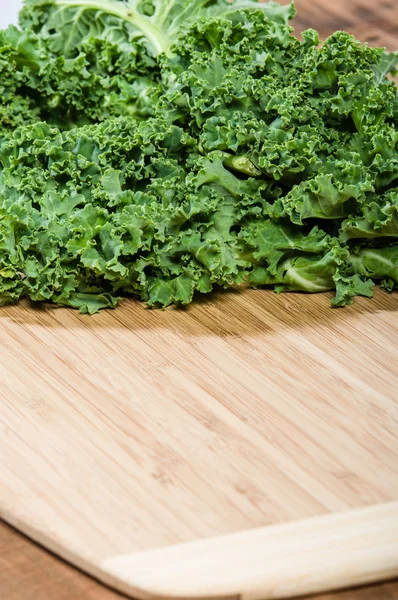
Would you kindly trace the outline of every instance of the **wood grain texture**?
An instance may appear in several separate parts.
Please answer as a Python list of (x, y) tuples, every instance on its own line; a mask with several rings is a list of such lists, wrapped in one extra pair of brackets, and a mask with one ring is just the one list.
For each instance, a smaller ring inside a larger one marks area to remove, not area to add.
[(125, 585), (125, 591), (129, 593), (132, 589), (145, 590), (153, 598), (239, 598), (243, 600), (278, 600), (331, 590), (398, 577), (398, 501), (309, 519), (290, 522), (172, 546), (114, 557), (105, 561), (101, 566), (103, 570)]
[[(149, 311), (135, 302), (125, 302), (118, 310), (88, 318), (64, 309), (41, 310), (24, 305), (0, 310), (0, 498), (1, 512), (10, 522), (25, 528), (35, 539), (48, 540), (54, 549), (67, 548), (84, 562), (250, 528), (396, 499), (398, 490), (397, 432), (398, 330), (398, 297), (378, 293), (373, 301), (361, 299), (345, 310), (330, 310), (327, 296), (275, 295), (271, 292), (223, 293), (201, 301), (188, 310)], [(7, 546), (7, 560), (0, 551), (0, 596), (9, 600), (58, 598), (73, 599), (118, 597), (96, 585), (17, 536), (19, 550), (9, 558), (8, 549), (15, 537), (6, 530), (0, 537)], [(395, 2), (298, 0), (298, 29), (313, 25), (325, 36), (337, 28), (344, 28), (371, 42), (396, 47), (398, 20)], [(322, 596), (322, 600), (389, 600), (398, 596), (398, 583), (337, 595)], [(25, 574), (15, 586), (14, 575), (19, 559)], [(22, 565), (31, 565), (37, 581), (28, 578), (29, 569)], [(59, 584), (59, 595), (50, 595)]]
[[(396, 0), (308, 0), (296, 0), (295, 2), (298, 13), (294, 22), (296, 31), (300, 32), (308, 28), (314, 28), (318, 30), (322, 39), (341, 29), (353, 34), (358, 39), (371, 45), (384, 46), (392, 50), (396, 50), (398, 45), (398, 9)], [(290, 0), (278, 0), (283, 4), (287, 4)]]
[(126, 300), (118, 310), (87, 318), (67, 309), (39, 309), (22, 305), (3, 309), (0, 314), (2, 431), (0, 435), (1, 513), (8, 520), (65, 557), (88, 569), (115, 556), (395, 499), (398, 495), (397, 422), (396, 392), (398, 381), (398, 298), (378, 292), (373, 300), (361, 299), (344, 310), (331, 310), (327, 295), (276, 295), (272, 292), (251, 290), (216, 294), (197, 303), (188, 310), (150, 311), (140, 304)]
[[(126, 597), (107, 588), (81, 572), (62, 561), (41, 547), (33, 543), (21, 534), (5, 524), (0, 523), (0, 597), (9, 600), (126, 600)], [(397, 600), (397, 584), (393, 582), (386, 583), (343, 591), (337, 593), (313, 596), (309, 600)]]
[(0, 523), (0, 597), (4, 600), (125, 600), (125, 596), (116, 593), (57, 558), (4, 523)]

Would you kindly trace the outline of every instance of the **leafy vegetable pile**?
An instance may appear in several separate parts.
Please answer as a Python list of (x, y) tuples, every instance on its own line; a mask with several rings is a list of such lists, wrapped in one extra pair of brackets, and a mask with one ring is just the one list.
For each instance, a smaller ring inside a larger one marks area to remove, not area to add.
[(363, 45), (347, 34), (339, 31), (321, 45), (314, 29), (304, 33), (302, 42), (294, 37), (287, 21), (294, 15), (294, 7), (243, 0), (117, 0), (27, 0), (20, 17), (21, 29), (11, 27), (0, 33), (0, 304), (14, 303), (22, 297), (76, 307), (88, 313), (116, 305), (120, 295), (133, 294), (153, 306), (191, 302), (194, 292), (208, 292), (217, 284), (225, 287), (247, 281), (253, 286), (274, 286), (277, 291), (335, 291), (334, 306), (349, 304), (355, 295), (371, 296), (375, 280), (389, 291), (398, 288), (398, 97), (396, 84), (387, 75), (396, 73), (398, 54)]

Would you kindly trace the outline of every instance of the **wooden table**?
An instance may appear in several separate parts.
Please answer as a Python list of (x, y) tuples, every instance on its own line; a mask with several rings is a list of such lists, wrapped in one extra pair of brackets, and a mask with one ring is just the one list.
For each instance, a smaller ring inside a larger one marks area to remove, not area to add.
[[(0, 597), (6, 600), (88, 600), (116, 600), (123, 597), (111, 591), (53, 556), (18, 533), (8, 526), (0, 523)], [(380, 0), (376, 3), (371, 0), (295, 0), (299, 14), (295, 22), (298, 31), (311, 27), (317, 28), (323, 38), (337, 29), (345, 29), (360, 39), (374, 45), (384, 45), (393, 50), (398, 46), (398, 13), (395, 0)], [(380, 585), (328, 595), (318, 596), (316, 600), (393, 600), (398, 597), (398, 581)]]

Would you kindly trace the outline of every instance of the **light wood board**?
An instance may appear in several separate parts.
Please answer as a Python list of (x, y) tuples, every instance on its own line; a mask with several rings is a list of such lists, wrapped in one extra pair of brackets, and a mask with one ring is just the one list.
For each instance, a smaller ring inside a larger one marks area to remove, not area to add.
[(30, 307), (26, 304), (0, 309), (0, 516), (67, 559), (104, 579), (101, 569), (123, 555), (269, 525), (398, 499), (398, 296), (377, 292), (374, 300), (360, 299), (346, 309), (330, 309), (328, 294), (311, 296), (248, 290), (219, 293), (201, 300), (186, 310), (151, 311), (135, 301), (124, 301), (120, 308), (88, 318), (68, 309)]

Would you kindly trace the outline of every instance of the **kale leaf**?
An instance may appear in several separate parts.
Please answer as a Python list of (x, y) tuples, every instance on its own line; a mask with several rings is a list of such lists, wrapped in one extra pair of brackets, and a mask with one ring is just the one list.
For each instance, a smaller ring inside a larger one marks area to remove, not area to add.
[(153, 306), (190, 303), (195, 293), (247, 282), (253, 286), (272, 286), (278, 292), (335, 290), (334, 307), (349, 304), (355, 295), (371, 296), (376, 281), (389, 291), (398, 288), (398, 97), (396, 83), (388, 76), (396, 73), (398, 54), (361, 44), (348, 34), (340, 31), (321, 44), (316, 32), (308, 29), (298, 41), (289, 25), (295, 7), (249, 0), (65, 0), (27, 0), (20, 16), (21, 29), (12, 26), (0, 33), (0, 304), (16, 303), (22, 297), (74, 307), (91, 314), (116, 305), (120, 296), (133, 295)]

